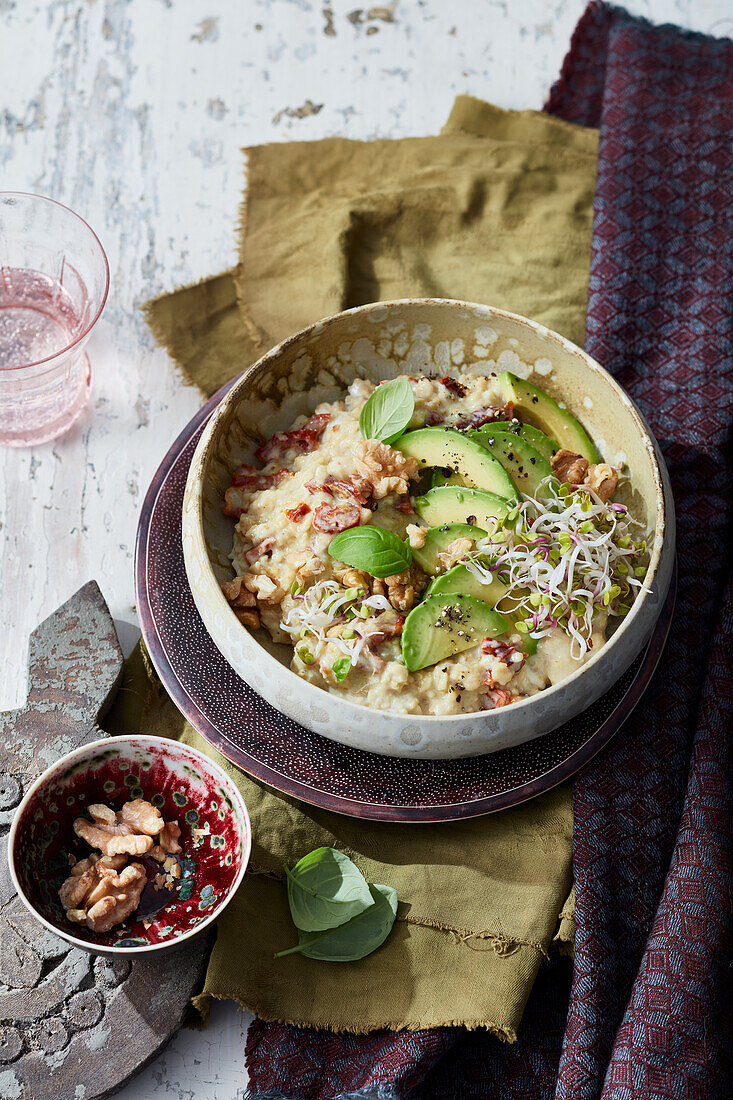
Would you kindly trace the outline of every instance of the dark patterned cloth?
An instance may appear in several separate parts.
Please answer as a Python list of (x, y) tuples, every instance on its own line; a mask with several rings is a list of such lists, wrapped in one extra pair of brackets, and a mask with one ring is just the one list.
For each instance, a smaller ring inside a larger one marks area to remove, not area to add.
[(390, 1100), (526, 1100), (631, 1100), (711, 1100), (733, 1097), (733, 928), (732, 792), (733, 766), (733, 580), (731, 573), (733, 502), (733, 42), (647, 24), (614, 7), (592, 2), (574, 33), (571, 49), (546, 109), (570, 121), (601, 128), (586, 347), (632, 393), (662, 446), (672, 479), (678, 518), (679, 587), (677, 608), (665, 656), (640, 706), (613, 743), (577, 779), (574, 786), (574, 866), (577, 928), (575, 964), (555, 959), (540, 971), (515, 1045), (502, 1044), (487, 1034), (458, 1030), (336, 1035), (255, 1021), (248, 1034), (247, 1059), (252, 1095), (314, 1100), (357, 1097)]

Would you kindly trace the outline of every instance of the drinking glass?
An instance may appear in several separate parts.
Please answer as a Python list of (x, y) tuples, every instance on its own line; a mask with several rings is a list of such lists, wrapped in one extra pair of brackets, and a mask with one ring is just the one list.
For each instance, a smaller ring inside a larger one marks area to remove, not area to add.
[(55, 200), (18, 192), (0, 192), (0, 445), (25, 446), (53, 439), (68, 429), (84, 409), (90, 393), (91, 369), (84, 347), (104, 307), (109, 287), (109, 265), (99, 239), (83, 219)]

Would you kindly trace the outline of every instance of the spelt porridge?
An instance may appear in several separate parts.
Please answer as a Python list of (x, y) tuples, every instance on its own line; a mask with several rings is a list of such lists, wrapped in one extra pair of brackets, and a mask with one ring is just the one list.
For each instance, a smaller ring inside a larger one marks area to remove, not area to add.
[(605, 643), (607, 629), (626, 614), (643, 583), (647, 558), (643, 527), (616, 498), (621, 471), (603, 462), (579, 421), (540, 388), (507, 373), (487, 376), (403, 377), (378, 386), (358, 378), (340, 400), (324, 404), (259, 446), (255, 462), (235, 470), (223, 510), (235, 523), (231, 560), (235, 576), (221, 587), (243, 628), (266, 630), (274, 641), (292, 646), (292, 671), (332, 694), (392, 713), (443, 715), (475, 712), (510, 705), (568, 677)]

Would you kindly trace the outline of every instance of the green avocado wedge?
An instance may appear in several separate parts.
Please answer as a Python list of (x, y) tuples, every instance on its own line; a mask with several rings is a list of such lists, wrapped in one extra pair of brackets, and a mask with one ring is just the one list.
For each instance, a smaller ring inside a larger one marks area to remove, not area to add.
[(448, 428), (433, 427), (420, 429), (406, 433), (394, 445), (395, 449), (416, 460), (420, 468), (437, 468), (453, 472), (460, 478), (463, 485), (492, 492), (506, 500), (516, 495), (516, 488), (505, 468), (482, 444), (462, 433)]
[(541, 482), (552, 475), (552, 470), (549, 462), (521, 436), (496, 427), (470, 431), (471, 437), (479, 441), (484, 440), (483, 444), (503, 465), (521, 492), (535, 497)]
[(436, 527), (448, 524), (465, 524), (477, 527), (485, 531), (495, 531), (498, 521), (504, 519), (512, 507), (512, 503), (490, 492), (461, 486), (448, 485), (434, 488), (413, 500), (413, 505), (418, 516), (430, 527)]
[(502, 372), (498, 379), (505, 401), (512, 401), (520, 418), (558, 442), (560, 447), (581, 455), (594, 464), (601, 460), (590, 437), (578, 420), (568, 410), (563, 408), (545, 391), (526, 380), (519, 378), (510, 372)]
[(477, 541), (486, 536), (486, 531), (472, 525), (460, 523), (451, 523), (427, 529), (423, 548), (413, 548), (413, 558), (427, 574), (434, 575), (439, 572), (441, 567), (438, 561), (438, 554), (446, 550), (451, 543), (460, 538), (469, 538)]
[(415, 671), (435, 664), (444, 659), (478, 644), (485, 637), (493, 638), (509, 632), (510, 626), (506, 619), (484, 602), (467, 595), (449, 595), (427, 598), (413, 608), (406, 619), (401, 637), (402, 652), (405, 665), (409, 671)]
[(497, 421), (483, 425), (476, 430), (483, 434), (494, 430), (498, 430), (518, 436), (540, 453), (547, 462), (551, 463), (552, 459), (559, 449), (558, 443), (533, 426), (515, 421)]
[(435, 577), (427, 589), (425, 597), (459, 594), (469, 596), (482, 601), (495, 608), (505, 592), (507, 586), (495, 576), (489, 584), (482, 583), (464, 564), (459, 562), (444, 573)]
[[(460, 562), (445, 573), (434, 578), (426, 591), (426, 596), (441, 596), (454, 593), (467, 595), (479, 599), (496, 609), (506, 590), (506, 584), (495, 576), (489, 584), (484, 584), (464, 565)], [(537, 652), (538, 640), (524, 634), (522, 638), (522, 648), (527, 656), (532, 656)], [(510, 625), (510, 632), (515, 630), (516, 616), (502, 609), (501, 614), (505, 617)]]

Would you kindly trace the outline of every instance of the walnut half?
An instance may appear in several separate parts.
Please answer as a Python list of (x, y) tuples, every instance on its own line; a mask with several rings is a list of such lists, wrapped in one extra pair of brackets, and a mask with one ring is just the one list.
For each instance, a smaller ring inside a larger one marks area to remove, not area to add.
[(91, 821), (84, 817), (77, 818), (73, 825), (75, 833), (97, 849), (84, 859), (72, 863), (69, 876), (59, 889), (59, 897), (70, 921), (86, 925), (93, 932), (104, 933), (125, 920), (137, 909), (147, 878), (144, 866), (138, 862), (127, 863), (128, 856), (149, 854), (164, 864), (171, 881), (181, 876), (180, 866), (173, 856), (181, 850), (180, 840), (181, 831), (176, 822), (165, 822), (159, 811), (144, 798), (127, 801), (117, 813), (109, 806), (94, 803), (87, 808)]
[(413, 562), (408, 570), (383, 579), (373, 578), (372, 583), (372, 593), (385, 596), (395, 609), (401, 611), (409, 610), (413, 606), (416, 594), (422, 591), (427, 586), (427, 577), (417, 564)]
[(417, 478), (419, 471), (417, 462), (414, 458), (404, 455), (387, 444), (375, 440), (368, 439), (357, 441), (352, 449), (357, 470), (360, 476), (372, 486), (374, 499), (379, 500), (392, 493), (407, 494), (409, 480)]
[(604, 503), (610, 499), (617, 488), (619, 479), (618, 472), (611, 466), (604, 463), (591, 465), (584, 481), (585, 485), (595, 492)]
[[(105, 932), (125, 919), (136, 909), (147, 878), (144, 867), (138, 863), (131, 863), (122, 870), (105, 857), (92, 856), (77, 864), (59, 890), (59, 897), (66, 910), (69, 919), (77, 923), (85, 923), (90, 930), (97, 932)], [(80, 874), (76, 869), (83, 864), (87, 865)]]
[(241, 624), (250, 629), (259, 629), (260, 621), (255, 595), (246, 586), (244, 582), (244, 576), (239, 576), (230, 581), (222, 583), (221, 590)]
[(562, 448), (552, 457), (551, 463), (552, 471), (561, 482), (576, 485), (581, 484), (586, 475), (589, 465), (588, 461), (580, 455)]

